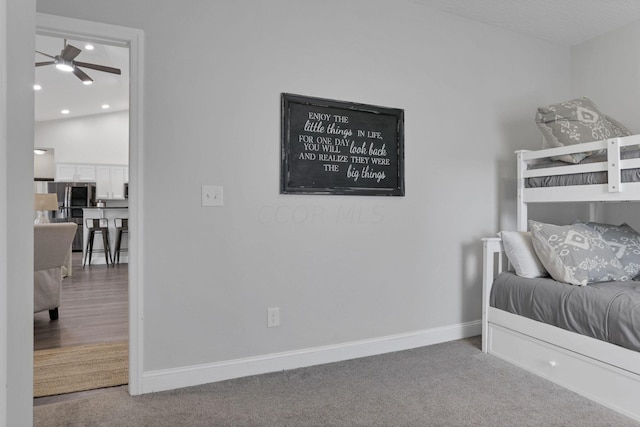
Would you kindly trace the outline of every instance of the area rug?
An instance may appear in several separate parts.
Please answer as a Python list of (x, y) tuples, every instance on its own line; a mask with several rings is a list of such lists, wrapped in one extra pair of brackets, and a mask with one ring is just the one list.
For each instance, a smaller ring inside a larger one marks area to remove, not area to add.
[(76, 346), (56, 349), (38, 350), (34, 352), (34, 397), (41, 397), (122, 385), (128, 383), (128, 345), (126, 341)]

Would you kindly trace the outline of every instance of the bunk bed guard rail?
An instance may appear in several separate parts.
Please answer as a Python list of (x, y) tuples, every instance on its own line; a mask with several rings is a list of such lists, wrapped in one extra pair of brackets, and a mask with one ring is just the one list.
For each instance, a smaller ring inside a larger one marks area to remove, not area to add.
[[(626, 137), (614, 138), (569, 146), (535, 151), (523, 150), (516, 151), (517, 159), (517, 228), (521, 231), (527, 230), (527, 203), (562, 202), (624, 201), (635, 200), (640, 200), (640, 182), (621, 183), (621, 171), (627, 169), (640, 168), (640, 158), (626, 159), (620, 159), (621, 150), (625, 147), (640, 146), (640, 134)], [(560, 187), (550, 187), (526, 188), (526, 182), (528, 178), (586, 173), (591, 172), (607, 172), (607, 184), (580, 185)], [(573, 164), (533, 169), (528, 168), (529, 164), (557, 156), (591, 151), (596, 152), (602, 151), (607, 153), (607, 161), (593, 163)]]

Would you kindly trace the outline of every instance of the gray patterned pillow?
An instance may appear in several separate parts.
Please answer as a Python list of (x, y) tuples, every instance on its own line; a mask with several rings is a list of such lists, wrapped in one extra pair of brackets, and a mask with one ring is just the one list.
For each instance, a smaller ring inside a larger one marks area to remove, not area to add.
[[(589, 98), (584, 97), (538, 108), (535, 120), (544, 136), (543, 148), (550, 148), (566, 146), (582, 143), (596, 141), (614, 137), (620, 137), (632, 135), (630, 131), (617, 121), (599, 111), (595, 104)], [(554, 157), (554, 159), (572, 163), (578, 163), (595, 152), (586, 152)]]
[(600, 234), (586, 225), (581, 223), (564, 226), (560, 226), (533, 221), (529, 221), (529, 226), (531, 230), (533, 246), (540, 260), (548, 272), (555, 280), (575, 285), (584, 286), (592, 282), (615, 281), (622, 281), (629, 280), (629, 276), (625, 271), (612, 248), (603, 240)]
[(627, 224), (615, 225), (591, 222), (585, 224), (597, 232), (598, 232), (614, 251), (626, 272), (630, 277), (635, 279), (640, 273), (640, 234)]

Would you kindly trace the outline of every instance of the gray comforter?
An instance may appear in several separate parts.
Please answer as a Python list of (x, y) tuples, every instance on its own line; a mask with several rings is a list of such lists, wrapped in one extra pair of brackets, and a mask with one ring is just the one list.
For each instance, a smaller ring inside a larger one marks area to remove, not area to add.
[(493, 285), (490, 300), (491, 306), (538, 321), (615, 344), (640, 352), (640, 282), (609, 282), (595, 283), (582, 287), (574, 286), (547, 278), (533, 279), (518, 277), (512, 272), (500, 273)]
[[(588, 173), (582, 173), (565, 175), (547, 176), (531, 178), (526, 179), (526, 187), (530, 188), (581, 185), (598, 184), (606, 184), (608, 181), (606, 172), (590, 172)], [(640, 169), (625, 169), (621, 171), (621, 182), (640, 182)], [(544, 161), (530, 166), (530, 169), (537, 169), (546, 167), (565, 166), (570, 164), (560, 161)], [(599, 154), (585, 158), (580, 164), (602, 162), (607, 160), (606, 154)], [(636, 149), (629, 149), (621, 152), (621, 159), (640, 158), (640, 150)]]

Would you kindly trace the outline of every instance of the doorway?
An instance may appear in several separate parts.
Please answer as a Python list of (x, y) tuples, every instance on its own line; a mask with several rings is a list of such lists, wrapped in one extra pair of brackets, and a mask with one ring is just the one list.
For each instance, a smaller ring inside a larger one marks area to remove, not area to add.
[[(141, 308), (142, 283), (140, 275), (142, 257), (140, 243), (143, 232), (140, 219), (142, 208), (142, 202), (139, 196), (142, 188), (142, 166), (141, 162), (142, 144), (142, 32), (134, 29), (37, 13), (37, 35), (70, 40), (89, 41), (102, 45), (128, 49), (130, 82), (129, 87), (128, 136), (128, 171), (129, 181), (128, 190), (129, 234), (128, 263), (125, 279), (128, 283), (127, 295), (128, 341), (129, 354), (128, 359), (129, 382), (128, 389), (130, 394), (141, 394), (140, 378), (142, 369), (141, 333), (142, 329)], [(87, 70), (93, 78), (101, 71)], [(73, 260), (77, 262), (80, 257), (76, 254)], [(104, 265), (105, 272), (112, 268)], [(75, 82), (82, 85), (81, 81)]]

